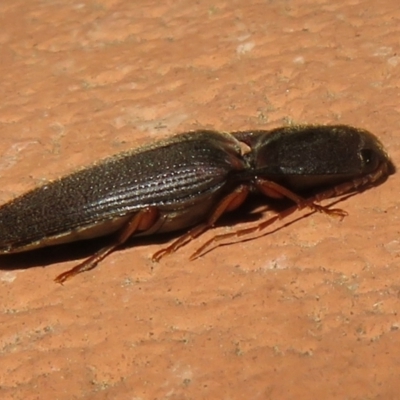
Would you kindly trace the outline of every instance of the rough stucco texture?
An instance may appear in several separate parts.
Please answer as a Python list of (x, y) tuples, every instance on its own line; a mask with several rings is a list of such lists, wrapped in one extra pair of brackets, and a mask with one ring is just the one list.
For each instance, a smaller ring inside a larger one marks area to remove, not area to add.
[[(400, 257), (398, 186), (398, 173), (380, 186), (341, 203), (350, 215), (342, 221), (316, 213), (270, 235), (219, 248), (190, 263), (189, 255), (216, 232), (211, 232), (155, 265), (150, 256), (172, 238), (148, 240), (113, 253), (97, 269), (78, 276), (63, 286), (53, 283), (54, 277), (71, 267), (98, 244), (75, 246), (0, 259), (0, 398), (9, 399), (398, 399), (400, 390)], [(227, 1), (82, 0), (78, 1), (6, 0), (0, 1), (0, 202), (6, 201), (27, 190), (104, 157), (174, 133), (203, 128), (224, 130), (267, 129), (290, 123), (344, 123), (367, 128), (382, 139), (395, 163), (400, 164), (400, 10), (397, 0), (332, 2), (327, 0)], [(218, 227), (219, 234), (233, 228)]]

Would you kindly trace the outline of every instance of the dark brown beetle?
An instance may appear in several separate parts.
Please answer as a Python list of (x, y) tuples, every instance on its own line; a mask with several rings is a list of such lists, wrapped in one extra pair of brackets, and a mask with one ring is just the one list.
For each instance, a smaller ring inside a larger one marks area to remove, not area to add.
[[(366, 188), (387, 177), (395, 170), (380, 142), (370, 132), (344, 126), (306, 126), (279, 128), (272, 131), (249, 131), (230, 134), (211, 131), (188, 132), (163, 141), (112, 157), (92, 166), (38, 188), (0, 207), (0, 254), (25, 251), (41, 247), (111, 234), (115, 234), (110, 244), (74, 268), (57, 277), (56, 281), (61, 283), (76, 274), (93, 268), (107, 255), (134, 235), (148, 235), (158, 232), (168, 232), (195, 226), (168, 247), (156, 253), (152, 258), (156, 261), (177, 249), (215, 224), (222, 214), (235, 209), (242, 204), (250, 191), (259, 191), (270, 197), (285, 197), (294, 201), (296, 206), (253, 228), (214, 238), (199, 249), (193, 256), (198, 255), (210, 244), (223, 238), (262, 229), (277, 219), (282, 218), (300, 208), (309, 207), (313, 210), (341, 216), (347, 215), (343, 210), (327, 208), (314, 203), (329, 197), (336, 196)], [(326, 188), (309, 199), (302, 196), (310, 189), (319, 190)]]

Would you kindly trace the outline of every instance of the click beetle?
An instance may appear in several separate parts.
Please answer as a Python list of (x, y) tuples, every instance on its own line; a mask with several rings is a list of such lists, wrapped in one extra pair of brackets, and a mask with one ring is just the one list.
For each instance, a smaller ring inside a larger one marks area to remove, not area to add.
[(214, 237), (194, 253), (192, 258), (196, 257), (212, 244), (229, 237), (251, 233), (261, 229), (299, 209), (307, 207), (312, 210), (343, 217), (346, 211), (323, 206), (318, 203), (325, 199), (364, 190), (383, 181), (395, 170), (381, 142), (368, 131), (344, 125), (300, 125), (267, 130), (228, 133), (204, 130), (185, 133), (119, 154), (30, 191), (0, 207), (0, 254), (16, 253), (69, 242), (110, 235), (109, 244), (72, 269), (59, 275), (55, 280), (60, 283), (79, 273), (93, 268), (112, 251), (123, 244), (132, 236), (186, 230), (179, 238), (166, 248), (154, 253), (153, 260), (158, 261), (165, 255), (175, 251), (211, 227), (227, 212), (237, 209), (252, 192), (258, 192), (270, 198), (285, 198), (294, 202), (294, 206), (251, 228)]

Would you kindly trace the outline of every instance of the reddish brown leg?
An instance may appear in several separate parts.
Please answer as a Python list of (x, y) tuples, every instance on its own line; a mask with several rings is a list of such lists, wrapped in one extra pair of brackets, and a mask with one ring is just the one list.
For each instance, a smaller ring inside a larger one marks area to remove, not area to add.
[(191, 255), (190, 259), (192, 260), (198, 257), (209, 249), (213, 245), (217, 246), (220, 241), (232, 238), (236, 238), (252, 234), (263, 230), (278, 220), (282, 220), (295, 212), (309, 206), (315, 212), (319, 211), (332, 215), (338, 216), (342, 218), (348, 213), (340, 209), (330, 209), (314, 203), (333, 197), (336, 197), (348, 194), (348, 198), (358, 193), (355, 191), (359, 188), (366, 188), (374, 183), (382, 177), (385, 173), (385, 165), (376, 171), (368, 175), (338, 185), (315, 195), (307, 199), (304, 199), (286, 190), (281, 190), (280, 185), (272, 184), (268, 181), (263, 181), (262, 183), (268, 182), (268, 186), (263, 186), (270, 189), (277, 193), (290, 198), (298, 204), (279, 213), (271, 218), (252, 227), (247, 228), (224, 234), (216, 235), (205, 243), (196, 251)]
[(119, 246), (125, 243), (132, 235), (138, 231), (144, 231), (150, 229), (156, 223), (158, 216), (158, 212), (156, 208), (152, 207), (143, 210), (134, 215), (130, 221), (119, 231), (116, 237), (111, 244), (102, 248), (86, 260), (69, 270), (59, 275), (55, 278), (55, 282), (63, 284), (67, 280), (80, 273), (91, 270), (96, 267), (96, 265)]
[(188, 243), (193, 239), (199, 236), (214, 225), (221, 216), (226, 212), (234, 210), (244, 202), (250, 189), (245, 185), (241, 185), (223, 199), (220, 202), (206, 222), (196, 226), (180, 237), (167, 247), (158, 251), (153, 255), (152, 260), (156, 262), (160, 261), (160, 259), (169, 254), (174, 252)]
[(347, 213), (340, 209), (330, 209), (314, 202), (322, 200), (320, 199), (306, 199), (302, 197), (282, 186), (272, 181), (262, 179), (258, 179), (256, 184), (258, 189), (264, 194), (269, 197), (276, 198), (287, 198), (295, 202), (300, 209), (307, 207), (314, 211), (316, 211), (327, 214), (342, 217), (347, 215)]

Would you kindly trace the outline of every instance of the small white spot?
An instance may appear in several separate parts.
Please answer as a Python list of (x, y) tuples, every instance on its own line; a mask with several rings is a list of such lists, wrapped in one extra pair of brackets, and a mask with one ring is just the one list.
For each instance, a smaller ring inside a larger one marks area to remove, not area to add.
[(0, 280), (3, 282), (11, 283), (15, 281), (17, 276), (15, 272), (10, 272), (6, 271), (8, 272), (3, 272), (0, 277)]
[(384, 245), (384, 248), (391, 254), (396, 254), (400, 253), (400, 243), (398, 240), (394, 240)]
[(387, 56), (393, 52), (393, 51), (392, 47), (385, 46), (381, 46), (383, 47), (380, 47), (375, 51), (373, 55), (376, 56)]
[(0, 165), (0, 170), (5, 170), (11, 168), (18, 161), (19, 155), (22, 152), (27, 148), (38, 143), (37, 141), (26, 141), (22, 142), (19, 142), (15, 143), (1, 156)]
[(255, 47), (255, 43), (253, 42), (247, 42), (242, 44), (241, 44), (237, 46), (237, 51), (236, 49), (237, 54), (244, 54), (249, 52)]
[(288, 268), (286, 260), (286, 256), (281, 256), (277, 258), (269, 261), (270, 262), (266, 263), (262, 269), (265, 270), (271, 270), (275, 269), (280, 270), (286, 269)]
[(293, 59), (293, 63), (298, 64), (304, 64), (305, 62), (305, 60), (303, 56), (298, 56)]
[(400, 57), (398, 56), (393, 56), (388, 59), (388, 64), (394, 67), (395, 67), (399, 64), (400, 60)]

